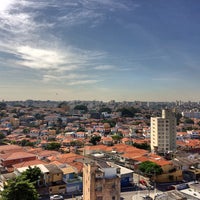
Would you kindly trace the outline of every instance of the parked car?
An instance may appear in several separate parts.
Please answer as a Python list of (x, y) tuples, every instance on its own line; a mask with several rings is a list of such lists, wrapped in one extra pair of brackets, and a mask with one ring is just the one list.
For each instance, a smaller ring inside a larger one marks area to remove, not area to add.
[(142, 199), (147, 200), (153, 200), (153, 198), (148, 195), (146, 195), (142, 197), (144, 198)]
[(50, 195), (50, 200), (64, 200), (64, 199), (62, 195), (52, 195), (51, 197)]

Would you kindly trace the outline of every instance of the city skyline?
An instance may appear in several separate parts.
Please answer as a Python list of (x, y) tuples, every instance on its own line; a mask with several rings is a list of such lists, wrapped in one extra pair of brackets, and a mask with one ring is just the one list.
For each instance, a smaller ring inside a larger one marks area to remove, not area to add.
[(25, 100), (29, 99), (40, 100), (98, 100), (109, 101), (113, 99), (117, 101), (174, 101), (178, 99), (185, 101), (199, 101), (200, 97), (196, 90), (199, 83), (200, 70), (199, 65), (200, 38), (199, 17), (200, 2), (196, 0), (187, 1), (183, 0), (172, 1), (118, 0), (33, 0), (22, 1), (14, 0), (0, 0), (0, 34), (1, 38), (0, 45), (0, 77), (1, 91), (0, 98), (6, 100)]

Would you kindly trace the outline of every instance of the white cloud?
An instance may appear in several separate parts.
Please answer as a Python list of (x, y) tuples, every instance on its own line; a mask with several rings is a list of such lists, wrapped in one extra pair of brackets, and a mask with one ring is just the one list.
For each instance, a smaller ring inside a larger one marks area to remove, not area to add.
[(61, 25), (65, 24), (65, 26), (75, 26), (81, 24), (89, 23), (91, 28), (92, 27), (93, 27), (105, 20), (107, 19), (107, 16), (111, 17), (112, 12), (122, 11), (123, 10), (128, 11), (134, 9), (138, 6), (139, 5), (137, 5), (131, 1), (121, 2), (114, 0), (78, 0), (74, 2), (74, 0), (68, 0), (68, 2), (63, 4), (67, 7), (69, 7), (69, 12), (66, 13), (64, 12), (56, 18), (59, 20), (59, 26), (61, 22)]
[(69, 82), (68, 85), (79, 85), (92, 84), (102, 81), (100, 80), (76, 80), (78, 81)]
[(116, 67), (112, 65), (102, 65), (94, 67), (94, 69), (99, 70), (109, 70), (116, 69)]
[[(107, 57), (107, 53), (102, 51), (88, 50), (82, 49), (68, 45), (67, 40), (63, 43), (63, 37), (59, 38), (55, 33), (56, 26), (69, 26), (91, 22), (91, 26), (105, 19), (104, 16), (106, 15), (105, 10), (110, 12), (110, 9), (126, 9), (123, 3), (118, 3), (113, 0), (104, 0), (100, 1), (86, 0), (69, 0), (63, 3), (56, 0), (39, 0), (36, 2), (33, 0), (0, 0), (0, 35), (1, 39), (0, 44), (0, 51), (7, 55), (7, 59), (0, 59), (1, 63), (8, 67), (23, 70), (23, 69), (34, 70), (34, 73), (38, 73), (37, 77), (40, 77), (40, 80), (44, 82), (60, 82), (72, 85), (93, 84), (99, 82), (98, 77), (94, 76), (94, 70), (107, 70), (116, 69), (116, 67), (111, 65), (101, 65), (100, 59)], [(52, 15), (45, 16), (48, 8), (54, 9), (56, 16)], [(92, 77), (97, 80), (90, 80), (89, 72)], [(60, 23), (57, 22), (61, 19)], [(94, 68), (93, 66), (98, 66)]]
[(92, 7), (97, 9), (98, 8), (102, 8), (102, 7), (109, 10), (113, 11), (113, 9), (121, 10), (121, 9), (125, 10), (129, 10), (131, 8), (129, 7), (124, 3), (118, 2), (120, 1), (112, 0), (100, 0), (102, 1), (97, 0), (93, 0), (87, 1), (88, 0), (84, 1), (83, 0), (83, 4), (85, 4), (85, 6), (90, 6), (90, 8)]
[(1, 0), (0, 5), (0, 12), (5, 11), (10, 8), (10, 6), (17, 0)]
[(69, 73), (71, 74), (63, 75), (58, 75), (60, 74), (55, 75), (47, 74), (43, 75), (43, 81), (46, 82), (54, 81), (55, 83), (55, 81), (58, 82), (69, 81), (73, 81), (73, 82), (84, 78), (88, 78), (89, 76), (85, 74), (81, 74)]
[(86, 65), (89, 65), (92, 61), (102, 57), (105, 53), (87, 51), (79, 49), (71, 48), (65, 49), (64, 51), (60, 50), (54, 50), (42, 48), (36, 48), (29, 46), (20, 46), (16, 48), (16, 55), (17, 55), (19, 59), (17, 63), (18, 64), (25, 67), (36, 69), (55, 69), (59, 71), (68, 70), (74, 70), (82, 68)]
[(17, 48), (18, 57), (19, 56), (21, 60), (22, 61), (18, 61), (18, 65), (19, 64), (23, 66), (32, 68), (37, 69), (54, 69), (58, 68), (59, 65), (64, 64), (65, 64), (66, 59), (63, 55), (58, 53), (58, 52), (51, 50), (41, 49), (37, 48), (33, 48), (29, 46), (21, 46)]
[(52, 75), (44, 75), (43, 77), (43, 81), (46, 82), (54, 81), (55, 80), (59, 80), (59, 77)]

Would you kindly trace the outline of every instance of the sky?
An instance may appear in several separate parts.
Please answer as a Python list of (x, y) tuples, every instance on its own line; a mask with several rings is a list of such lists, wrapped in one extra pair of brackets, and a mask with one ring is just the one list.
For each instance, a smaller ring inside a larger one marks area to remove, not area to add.
[(0, 100), (51, 100), (66, 101), (70, 100), (133, 101), (200, 101), (199, 87), (200, 83), (200, 11), (200, 0), (194, 0), (86, 0), (0, 0)]

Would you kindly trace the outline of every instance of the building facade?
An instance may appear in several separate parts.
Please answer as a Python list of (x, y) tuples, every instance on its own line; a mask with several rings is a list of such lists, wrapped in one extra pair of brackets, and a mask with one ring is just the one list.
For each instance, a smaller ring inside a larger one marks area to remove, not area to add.
[(92, 162), (90, 163), (86, 163), (84, 164), (83, 173), (83, 200), (120, 200), (120, 168), (113, 167), (109, 166), (105, 163), (102, 163)]
[(175, 113), (168, 109), (164, 109), (163, 111), (162, 109), (162, 116), (160, 117), (152, 117), (151, 120), (151, 150), (154, 152), (165, 153), (171, 151), (175, 151), (176, 149), (176, 120)]

